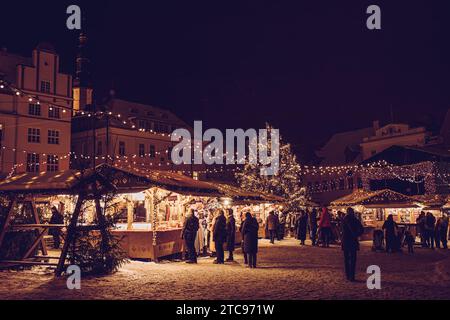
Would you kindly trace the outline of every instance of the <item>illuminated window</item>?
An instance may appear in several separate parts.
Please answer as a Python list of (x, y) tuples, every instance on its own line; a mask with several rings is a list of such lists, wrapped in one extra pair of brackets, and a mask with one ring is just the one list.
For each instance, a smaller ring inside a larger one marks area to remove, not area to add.
[(55, 155), (47, 155), (47, 172), (55, 172), (59, 171), (59, 157)]
[(40, 162), (39, 157), (40, 159), (39, 154), (29, 153), (27, 153), (27, 172), (35, 173), (39, 172)]
[(40, 143), (40, 129), (34, 128), (28, 128), (28, 142), (31, 143)]
[(55, 130), (48, 130), (48, 144), (57, 145), (59, 145), (59, 131)]

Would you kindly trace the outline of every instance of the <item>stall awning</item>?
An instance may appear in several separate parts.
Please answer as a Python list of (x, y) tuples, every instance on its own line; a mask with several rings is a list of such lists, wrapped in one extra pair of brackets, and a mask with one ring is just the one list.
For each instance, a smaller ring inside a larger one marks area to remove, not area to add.
[(359, 190), (355, 191), (351, 194), (334, 201), (331, 204), (331, 206), (336, 207), (343, 207), (361, 205), (368, 207), (370, 206), (374, 207), (383, 208), (404, 208), (408, 207), (412, 208), (417, 207), (416, 201), (411, 197), (402, 194), (388, 189), (383, 190), (375, 191), (369, 191)]

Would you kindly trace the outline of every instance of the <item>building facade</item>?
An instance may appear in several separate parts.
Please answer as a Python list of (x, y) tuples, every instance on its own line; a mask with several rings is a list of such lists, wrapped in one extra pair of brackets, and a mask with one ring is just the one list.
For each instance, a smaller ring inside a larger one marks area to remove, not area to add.
[(60, 58), (51, 44), (41, 43), (33, 50), (31, 58), (10, 53), (5, 50), (0, 51), (0, 174), (5, 175), (24, 172), (32, 172), (37, 173), (69, 170), (72, 108), (72, 76), (60, 71)]

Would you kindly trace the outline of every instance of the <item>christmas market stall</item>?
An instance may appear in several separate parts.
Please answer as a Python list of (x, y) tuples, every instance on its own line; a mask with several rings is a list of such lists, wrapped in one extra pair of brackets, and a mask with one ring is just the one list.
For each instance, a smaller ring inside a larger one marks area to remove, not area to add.
[(414, 198), (410, 197), (388, 189), (376, 191), (369, 191), (359, 190), (355, 191), (351, 194), (332, 202), (331, 207), (335, 213), (339, 211), (344, 212), (348, 207), (352, 207), (361, 219), (365, 228), (365, 234), (363, 238), (370, 238), (374, 229), (381, 229), (384, 222), (389, 215), (393, 215), (394, 219), (399, 225), (415, 229), (415, 222), (421, 211), (421, 207)]

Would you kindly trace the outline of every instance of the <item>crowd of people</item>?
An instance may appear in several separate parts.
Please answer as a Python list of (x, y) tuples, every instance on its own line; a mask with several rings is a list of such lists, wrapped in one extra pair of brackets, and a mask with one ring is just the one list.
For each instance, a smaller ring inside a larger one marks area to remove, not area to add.
[[(197, 256), (202, 250), (205, 254), (211, 246), (209, 245), (214, 242), (214, 248), (211, 254), (216, 257), (214, 264), (222, 264), (235, 261), (233, 254), (237, 244), (235, 238), (237, 228), (242, 236), (241, 248), (244, 255), (244, 264), (250, 268), (256, 268), (258, 247), (258, 231), (262, 223), (265, 228), (265, 233), (272, 244), (283, 240), (285, 236), (292, 236), (299, 240), (301, 246), (305, 246), (307, 237), (311, 240), (311, 245), (327, 248), (333, 243), (340, 244), (343, 252), (346, 279), (350, 281), (355, 281), (355, 275), (357, 256), (359, 249), (359, 239), (364, 234), (364, 229), (360, 215), (350, 208), (343, 212), (332, 215), (326, 207), (319, 210), (300, 210), (294, 213), (278, 210), (270, 212), (265, 221), (259, 221), (249, 212), (242, 212), (239, 226), (238, 227), (232, 209), (219, 209), (212, 213), (198, 217), (197, 213), (193, 209), (186, 218), (182, 233), (187, 251), (187, 263), (197, 263)], [(416, 237), (420, 237), (420, 245), (425, 248), (440, 248), (447, 249), (449, 218), (446, 214), (436, 219), (431, 212), (422, 212), (416, 222), (416, 233), (413, 233), (411, 226), (400, 228), (392, 215), (388, 216), (381, 229), (374, 232), (374, 246), (389, 253), (401, 251), (402, 246), (407, 245), (409, 253), (413, 253)], [(196, 242), (199, 238), (203, 239), (201, 250), (196, 249)], [(228, 253), (228, 257), (225, 261), (225, 249)]]

